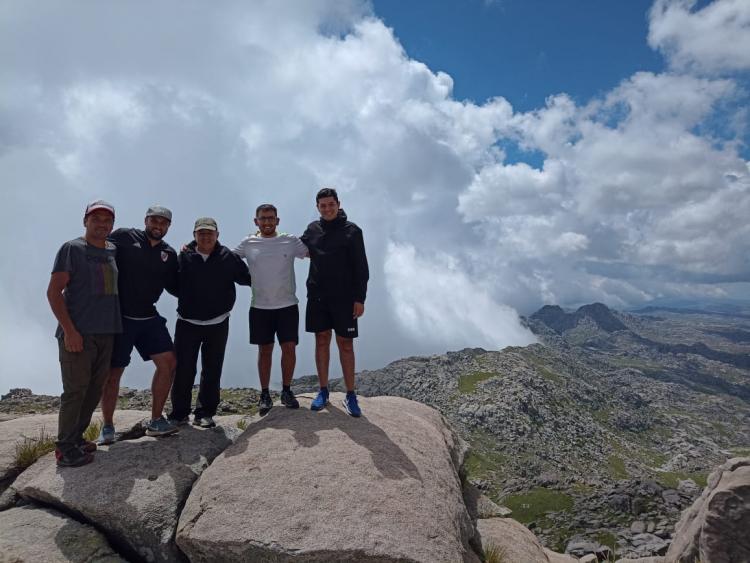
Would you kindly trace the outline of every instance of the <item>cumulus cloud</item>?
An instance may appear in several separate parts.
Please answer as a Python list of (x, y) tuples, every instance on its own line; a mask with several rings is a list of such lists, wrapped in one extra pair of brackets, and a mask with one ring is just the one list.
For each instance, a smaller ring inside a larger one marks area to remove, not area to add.
[(416, 334), (424, 333), (445, 346), (477, 346), (496, 349), (511, 345), (526, 345), (536, 341), (532, 333), (520, 325), (517, 312), (508, 306), (497, 303), (489, 291), (483, 287), (483, 280), (473, 280), (454, 257), (443, 253), (433, 257), (418, 255), (414, 247), (407, 244), (389, 243), (384, 268), (388, 293), (393, 305), (396, 317), (407, 329)]
[[(216, 216), (224, 244), (233, 245), (252, 228), (250, 217), (257, 204), (270, 200), (279, 206), (282, 230), (299, 234), (316, 216), (313, 197), (319, 185), (336, 185), (349, 217), (363, 228), (373, 276), (358, 344), (358, 368), (375, 368), (406, 354), (440, 352), (465, 346), (499, 347), (531, 341), (514, 311), (530, 312), (544, 303), (575, 305), (596, 300), (622, 307), (665, 296), (717, 296), (730, 284), (748, 280), (750, 172), (740, 153), (747, 115), (738, 110), (745, 95), (735, 76), (721, 76), (729, 59), (733, 70), (741, 70), (740, 55), (717, 62), (665, 23), (682, 12), (697, 29), (733, 28), (744, 12), (741, 4), (719, 0), (698, 11), (690, 2), (657, 2), (651, 14), (651, 44), (667, 53), (673, 65), (668, 73), (637, 73), (598, 98), (578, 103), (564, 93), (551, 93), (544, 107), (517, 113), (501, 94), (481, 105), (452, 98), (452, 78), (411, 57), (364, 0), (304, 2), (226, 2), (219, 7), (199, 2), (162, 2), (149, 8), (148, 18), (136, 4), (85, 3), (76, 5), (12, 3), (0, 9), (0, 178), (7, 219), (0, 228), (5, 239), (23, 242), (7, 248), (0, 283), (0, 318), (13, 334), (0, 342), (0, 390), (29, 381), (38, 390), (59, 391), (52, 318), (43, 296), (52, 259), (61, 242), (80, 235), (84, 202), (101, 196), (116, 203), (118, 226), (141, 226), (147, 205), (157, 202), (173, 208), (175, 219), (167, 238), (176, 247), (189, 238), (196, 216)], [(241, 289), (232, 319), (224, 385), (256, 385), (255, 353), (247, 344), (247, 290)], [(124, 383), (145, 388), (150, 378), (149, 367), (136, 360)], [(314, 373), (310, 338), (301, 339), (298, 374)], [(165, 296), (158, 307), (173, 322), (175, 299)], [(297, 263), (297, 277), (303, 304), (306, 263)], [(714, 18), (717, 9), (737, 13), (737, 18)], [(506, 148), (513, 147), (522, 158), (508, 161)], [(522, 157), (541, 154), (539, 166)]]
[(716, 0), (701, 8), (696, 10), (697, 0), (656, 0), (650, 11), (649, 18), (650, 23), (648, 41), (650, 46), (665, 53), (673, 66), (679, 69), (692, 69), (711, 74), (750, 69), (750, 4), (745, 0)]

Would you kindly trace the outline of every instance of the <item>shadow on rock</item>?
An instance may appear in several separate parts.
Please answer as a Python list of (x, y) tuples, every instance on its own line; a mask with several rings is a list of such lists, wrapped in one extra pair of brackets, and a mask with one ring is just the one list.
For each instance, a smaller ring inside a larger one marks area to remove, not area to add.
[(235, 441), (235, 446), (224, 454), (227, 458), (241, 454), (245, 451), (250, 440), (253, 436), (268, 429), (285, 430), (291, 431), (300, 447), (312, 448), (320, 444), (319, 432), (327, 431), (339, 431), (345, 434), (349, 439), (368, 451), (373, 463), (382, 476), (391, 479), (411, 478), (421, 482), (422, 478), (418, 469), (398, 445), (393, 442), (382, 428), (368, 420), (366, 412), (362, 417), (355, 419), (346, 414), (342, 409), (329, 404), (324, 411), (315, 412), (305, 408), (292, 411), (276, 407), (263, 418), (249, 426), (245, 432)]

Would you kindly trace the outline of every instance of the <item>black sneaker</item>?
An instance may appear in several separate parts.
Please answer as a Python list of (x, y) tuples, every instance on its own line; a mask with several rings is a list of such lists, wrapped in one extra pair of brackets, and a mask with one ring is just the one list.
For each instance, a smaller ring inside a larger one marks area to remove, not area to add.
[(281, 397), (281, 404), (288, 408), (295, 409), (299, 408), (299, 403), (294, 394), (291, 390), (282, 390)]
[(262, 392), (260, 397), (258, 405), (259, 409), (259, 413), (262, 415), (269, 412), (273, 406), (273, 402), (271, 398), (270, 393), (266, 392)]
[[(91, 453), (84, 452), (77, 448), (76, 448), (64, 455), (63, 455), (56, 460), (57, 466), (62, 467), (78, 467), (93, 462), (94, 458), (93, 454)], [(57, 451), (56, 456), (57, 458)]]

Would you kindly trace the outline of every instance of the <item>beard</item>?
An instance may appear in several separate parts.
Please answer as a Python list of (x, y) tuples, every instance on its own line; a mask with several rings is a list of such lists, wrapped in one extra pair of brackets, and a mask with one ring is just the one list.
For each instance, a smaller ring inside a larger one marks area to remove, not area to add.
[(164, 236), (167, 233), (154, 233), (152, 229), (146, 226), (145, 231), (147, 237), (153, 240), (158, 241), (162, 240)]

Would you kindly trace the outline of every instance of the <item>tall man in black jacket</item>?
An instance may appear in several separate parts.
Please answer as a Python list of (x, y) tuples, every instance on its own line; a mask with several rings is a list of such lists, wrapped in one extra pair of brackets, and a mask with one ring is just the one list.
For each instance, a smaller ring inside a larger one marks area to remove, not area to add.
[(316, 194), (316, 206), (320, 214), (320, 219), (310, 224), (301, 238), (308, 249), (311, 262), (307, 281), (308, 297), (306, 313), (306, 331), (315, 333), (316, 343), (315, 357), (320, 389), (311, 406), (312, 410), (321, 410), (328, 402), (328, 386), (331, 338), (334, 330), (347, 393), (342, 405), (351, 416), (357, 417), (361, 415), (355, 391), (355, 359), (353, 341), (358, 335), (357, 319), (363, 315), (369, 272), (361, 228), (348, 220), (339, 202), (336, 190), (331, 188), (323, 188)]
[(198, 397), (194, 414), (194, 425), (208, 428), (215, 426), (213, 419), (220, 400), (220, 381), (228, 335), (229, 317), (236, 299), (235, 283), (242, 285), (251, 285), (250, 273), (243, 260), (229, 249), (218, 242), (218, 227), (215, 219), (204, 217), (197, 220), (194, 227), (195, 242), (187, 246), (179, 255), (179, 277), (178, 318), (175, 331), (175, 346), (177, 358), (176, 377), (171, 391), (172, 411), (168, 417), (172, 424), (186, 424), (191, 410), (192, 390), (197, 370), (197, 358), (200, 350), (202, 367)]
[(153, 361), (155, 368), (152, 384), (152, 417), (146, 431), (149, 436), (162, 436), (176, 432), (177, 428), (169, 424), (162, 414), (172, 382), (176, 362), (173, 343), (166, 326), (166, 319), (158, 314), (155, 304), (165, 289), (173, 295), (177, 293), (177, 255), (174, 249), (163, 240), (171, 224), (172, 214), (168, 208), (154, 205), (147, 210), (143, 230), (132, 228), (116, 229), (108, 238), (117, 248), (117, 265), (119, 272), (118, 289), (122, 314), (123, 333), (116, 336), (112, 356), (110, 373), (103, 390), (101, 402), (103, 422), (99, 443), (109, 444), (115, 440), (115, 430), (113, 418), (118, 399), (120, 379), (129, 362), (134, 346), (144, 361)]

